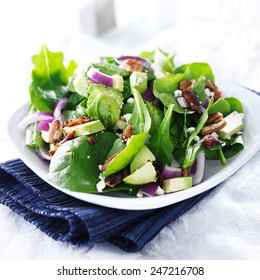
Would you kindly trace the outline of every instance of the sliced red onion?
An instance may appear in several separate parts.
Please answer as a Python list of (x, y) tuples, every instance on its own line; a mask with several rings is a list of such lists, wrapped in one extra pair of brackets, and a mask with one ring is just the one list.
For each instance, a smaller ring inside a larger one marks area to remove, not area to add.
[(115, 59), (119, 62), (123, 62), (128, 59), (134, 59), (139, 61), (143, 66), (144, 67), (150, 70), (152, 70), (151, 64), (147, 59), (137, 56), (121, 56)]
[(168, 179), (177, 177), (181, 177), (182, 176), (182, 172), (181, 168), (176, 167), (172, 166), (165, 165), (162, 169), (161, 174), (164, 178), (164, 179)]
[(208, 96), (205, 101), (204, 105), (203, 106), (206, 110), (208, 106), (209, 106), (210, 98), (209, 96)]
[(193, 164), (190, 168), (190, 174), (195, 174), (195, 173), (197, 169), (197, 157), (195, 161)]
[(25, 128), (32, 123), (39, 121), (54, 119), (53, 113), (47, 112), (36, 112), (38, 113), (31, 114), (25, 117), (17, 126), (19, 129), (23, 129)]
[(64, 120), (62, 114), (62, 112), (61, 112), (64, 107), (65, 107), (68, 102), (68, 100), (66, 97), (64, 98), (59, 99), (59, 100), (56, 105), (54, 109), (54, 113), (53, 114), (55, 118), (61, 121), (63, 121)]
[(140, 191), (147, 196), (151, 196), (150, 197), (154, 196), (156, 191), (158, 187), (158, 183), (156, 182), (153, 182), (145, 184), (140, 187)]
[(189, 106), (186, 100), (183, 96), (180, 96), (176, 98), (176, 99), (178, 103), (181, 108), (188, 108)]
[(44, 148), (37, 148), (36, 151), (37, 155), (43, 160), (47, 160), (50, 161), (51, 159), (50, 155), (48, 154), (47, 153)]
[(194, 174), (191, 174), (192, 178), (192, 184), (195, 185), (200, 184), (202, 180), (204, 175), (205, 169), (205, 153), (202, 151), (198, 156), (196, 160), (196, 170)]
[(48, 131), (49, 129), (49, 125), (54, 119), (53, 117), (52, 119), (44, 120), (39, 122), (36, 126), (36, 130), (41, 131)]
[(107, 75), (99, 71), (98, 69), (94, 68), (90, 68), (87, 73), (88, 78), (92, 81), (90, 82), (95, 82), (103, 85), (112, 87), (113, 85), (113, 77)]
[(148, 87), (147, 89), (142, 95), (143, 100), (153, 102), (156, 98), (153, 93), (153, 90), (152, 86)]

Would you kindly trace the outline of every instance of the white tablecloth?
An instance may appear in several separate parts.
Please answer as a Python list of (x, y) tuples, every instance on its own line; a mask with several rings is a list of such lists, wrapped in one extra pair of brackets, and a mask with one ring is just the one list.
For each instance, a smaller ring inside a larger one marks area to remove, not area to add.
[[(0, 259), (260, 259), (260, 152), (258, 152), (238, 171), (205, 199), (175, 221), (166, 227), (141, 251), (137, 253), (126, 253), (107, 243), (97, 244), (90, 250), (60, 243), (52, 240), (33, 226), (12, 212), (7, 207), (0, 205)], [(236, 48), (236, 41), (230, 39), (230, 32), (214, 38), (214, 34), (209, 35), (208, 31), (216, 32), (222, 30), (218, 25), (213, 24), (210, 28), (201, 21), (194, 21), (190, 29), (186, 26), (164, 30), (155, 34), (149, 29), (140, 28), (133, 33), (131, 27), (123, 31), (114, 31), (98, 39), (79, 37), (66, 38), (57, 42), (46, 42), (50, 49), (64, 51), (69, 59), (86, 61), (97, 55), (105, 55), (136, 54), (145, 49), (151, 50), (158, 46), (176, 51), (176, 64), (198, 60), (210, 62), (216, 77), (231, 79), (249, 87), (260, 90), (259, 78), (260, 74), (260, 51), (258, 47), (252, 51)], [(4, 65), (1, 63), (1, 76), (4, 77), (1, 82), (1, 117), (5, 124), (16, 108), (28, 98), (28, 85), (30, 69), (30, 56), (39, 51), (40, 47), (34, 48), (20, 41), (19, 44), (10, 46), (9, 52), (6, 44)], [(16, 158), (16, 154), (2, 127), (0, 137), (0, 161)], [(198, 32), (202, 27), (205, 33)]]

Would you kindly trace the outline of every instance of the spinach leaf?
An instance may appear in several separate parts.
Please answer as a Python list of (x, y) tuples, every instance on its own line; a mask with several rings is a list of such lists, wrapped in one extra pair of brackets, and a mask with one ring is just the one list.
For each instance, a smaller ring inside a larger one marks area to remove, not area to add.
[(223, 99), (226, 100), (228, 102), (230, 106), (230, 110), (231, 112), (236, 111), (239, 113), (243, 113), (243, 106), (241, 102), (241, 101), (234, 97), (228, 97)]
[(38, 111), (53, 111), (55, 105), (60, 98), (68, 95), (68, 91), (66, 87), (68, 83), (68, 79), (73, 73), (77, 66), (77, 64), (73, 61), (71, 61), (68, 67), (65, 67), (63, 63), (63, 52), (52, 52), (47, 49), (46, 45), (43, 44), (41, 50), (39, 54), (32, 57), (32, 61), (34, 65), (34, 69), (32, 71), (32, 81), (30, 85), (30, 93), (31, 103), (35, 106)]
[(81, 136), (68, 141), (58, 148), (51, 161), (49, 168), (49, 172), (47, 176), (50, 181), (60, 187), (69, 189), (73, 191), (93, 193), (97, 192), (96, 185), (100, 181), (99, 177), (100, 173), (98, 166), (103, 163), (115, 140), (116, 136), (112, 133), (106, 132), (102, 132), (93, 136), (97, 141), (94, 145), (89, 144), (86, 136)]
[(162, 51), (161, 49), (157, 48), (154, 53), (154, 57), (153, 68), (157, 70), (155, 71), (159, 71), (173, 74), (175, 66), (174, 65), (174, 58), (175, 54), (173, 53), (167, 53)]
[(161, 167), (165, 164), (166, 164), (170, 165), (173, 159), (173, 145), (172, 141), (170, 137), (170, 128), (172, 116), (173, 109), (174, 105), (172, 103), (168, 108), (163, 120), (159, 127), (155, 133), (150, 139), (150, 144), (148, 145), (150, 149), (154, 155), (156, 159), (156, 164), (157, 164)]
[(216, 112), (220, 112), (224, 115), (222, 116), (227, 116), (230, 112), (231, 114), (231, 108), (229, 102), (222, 98), (220, 98), (215, 102), (213, 103), (209, 109), (209, 114), (212, 114)]
[(210, 64), (199, 62), (194, 62), (196, 63), (186, 64), (182, 65), (175, 69), (175, 73), (184, 73), (188, 70), (189, 70), (188, 73), (185, 78), (186, 80), (190, 80), (194, 79), (197, 80), (202, 76), (203, 76), (207, 79), (212, 80), (210, 81), (214, 82), (214, 75), (210, 66), (208, 65)]
[(149, 112), (151, 119), (152, 119), (150, 131), (150, 135), (156, 134), (155, 133), (160, 125), (162, 121), (164, 116), (163, 113), (158, 106), (154, 105), (152, 102), (146, 101), (146, 106)]

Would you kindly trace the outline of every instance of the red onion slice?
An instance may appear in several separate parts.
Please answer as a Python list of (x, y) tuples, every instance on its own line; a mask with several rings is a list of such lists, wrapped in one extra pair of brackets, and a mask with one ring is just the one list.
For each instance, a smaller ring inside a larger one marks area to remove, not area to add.
[(164, 179), (168, 179), (177, 177), (181, 177), (182, 176), (182, 172), (181, 168), (165, 165), (162, 169), (161, 174), (162, 175)]
[(49, 125), (54, 119), (53, 117), (52, 119), (44, 120), (39, 122), (36, 126), (36, 130), (41, 131), (48, 131), (49, 129)]
[(121, 56), (115, 59), (119, 62), (123, 62), (128, 59), (134, 59), (139, 61), (143, 66), (144, 67), (150, 70), (152, 70), (151, 64), (147, 59), (137, 56)]
[(64, 98), (59, 99), (59, 100), (56, 105), (54, 109), (54, 113), (53, 114), (55, 118), (61, 121), (63, 121), (64, 120), (62, 114), (62, 112), (61, 112), (64, 107), (65, 107), (68, 102), (68, 100), (66, 97)]
[(88, 78), (89, 78), (92, 83), (94, 82), (108, 86), (112, 87), (113, 85), (113, 79), (112, 77), (105, 74), (99, 71), (98, 69), (94, 68), (90, 68), (87, 73)]
[(154, 196), (156, 191), (158, 187), (158, 183), (154, 182), (149, 183), (145, 184), (140, 187), (140, 190), (144, 195), (152, 197), (153, 196)]
[(153, 102), (156, 98), (153, 93), (153, 90), (152, 86), (148, 87), (147, 89), (142, 95), (143, 100)]
[(198, 156), (196, 160), (196, 170), (194, 174), (191, 174), (192, 180), (192, 182), (193, 186), (198, 184), (201, 183), (202, 180), (204, 175), (205, 169), (205, 153), (202, 151)]
[(17, 126), (19, 129), (23, 129), (27, 127), (29, 125), (33, 123), (38, 121), (49, 120), (53, 120), (54, 118), (53, 113), (47, 112), (36, 112), (38, 113), (31, 114), (25, 117)]

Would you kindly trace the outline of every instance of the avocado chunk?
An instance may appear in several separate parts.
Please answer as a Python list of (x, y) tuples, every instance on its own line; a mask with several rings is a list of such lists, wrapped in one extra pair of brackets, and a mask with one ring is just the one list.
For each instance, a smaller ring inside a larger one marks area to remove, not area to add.
[(130, 76), (130, 87), (133, 88), (134, 88), (139, 91), (140, 94), (144, 93), (147, 88), (147, 73), (141, 72), (132, 72), (132, 74)]
[(148, 162), (140, 168), (136, 170), (136, 171), (123, 179), (124, 182), (128, 184), (137, 185), (145, 184), (151, 182), (155, 182), (157, 179), (157, 174), (155, 168), (151, 162), (150, 161)]
[(178, 177), (164, 180), (163, 185), (162, 187), (165, 193), (170, 193), (180, 191), (189, 188), (193, 187), (192, 186), (192, 177), (188, 176), (190, 177)]
[(135, 156), (133, 160), (130, 165), (130, 172), (132, 173), (136, 171), (138, 169), (144, 165), (149, 161), (153, 162), (155, 161), (155, 157), (148, 147), (145, 144), (141, 149)]
[(105, 128), (101, 121), (99, 120), (95, 120), (97, 121), (93, 121), (86, 123), (82, 124), (73, 126), (71, 127), (65, 127), (63, 128), (63, 132), (66, 134), (72, 131), (76, 131), (75, 132), (74, 136), (76, 137), (84, 135), (89, 135), (104, 130)]
[(112, 83), (112, 87), (117, 90), (121, 92), (123, 92), (124, 88), (124, 81), (122, 76), (116, 74), (112, 76), (113, 80)]
[(218, 135), (224, 139), (225, 139), (231, 136), (239, 131), (243, 129), (243, 122), (241, 114), (236, 111), (234, 111), (224, 118), (224, 119), (226, 122), (227, 123), (225, 127), (218, 132)]

